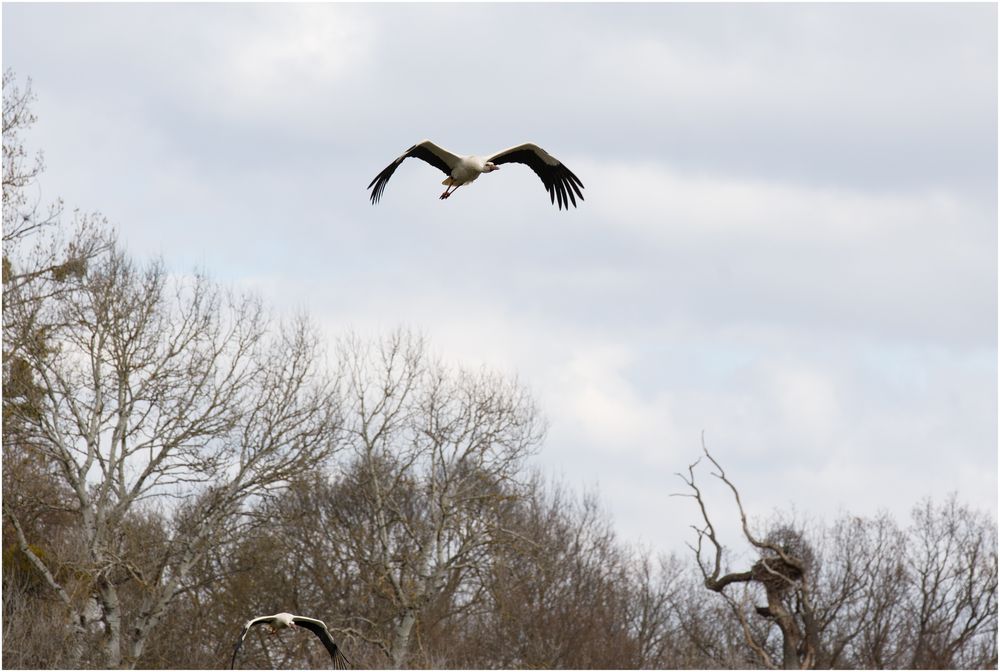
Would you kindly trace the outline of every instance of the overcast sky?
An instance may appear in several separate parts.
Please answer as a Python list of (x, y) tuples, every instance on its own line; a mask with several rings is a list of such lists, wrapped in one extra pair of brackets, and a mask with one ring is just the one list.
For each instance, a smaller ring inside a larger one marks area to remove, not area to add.
[[(281, 309), (309, 311), (333, 339), (351, 329), (374, 336), (403, 325), (419, 330), (448, 362), (515, 374), (534, 393), (551, 426), (535, 465), (579, 490), (597, 486), (624, 539), (663, 549), (681, 548), (696, 514), (674, 474), (699, 456), (701, 432), (758, 517), (793, 508), (798, 516), (830, 519), (842, 510), (869, 515), (883, 508), (903, 518), (919, 498), (957, 492), (961, 500), (995, 514), (997, 505), (997, 6), (984, 4), (498, 5), (3, 4), (3, 65), (33, 80), (38, 120), (29, 142), (46, 153), (39, 197), (107, 215), (136, 256), (161, 256), (178, 273), (202, 266), (222, 282), (254, 288)], [(584, 182), (586, 201), (570, 212), (557, 212), (535, 175), (525, 166), (509, 165), (440, 202), (442, 174), (418, 160), (403, 163), (374, 208), (364, 187), (396, 155), (425, 137), (460, 154), (485, 154), (526, 141), (535, 141), (567, 164)]]

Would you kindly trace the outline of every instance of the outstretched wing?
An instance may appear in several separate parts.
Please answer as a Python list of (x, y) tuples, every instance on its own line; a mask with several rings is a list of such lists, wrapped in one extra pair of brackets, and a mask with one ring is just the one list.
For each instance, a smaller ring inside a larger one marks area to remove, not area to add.
[(334, 641), (327, 627), (323, 621), (307, 617), (295, 616), (292, 621), (299, 626), (310, 630), (317, 635), (330, 654), (334, 665), (334, 669), (350, 669), (352, 664)]
[(568, 208), (570, 203), (576, 208), (576, 197), (584, 200), (582, 193), (583, 183), (568, 168), (541, 148), (533, 143), (526, 143), (499, 152), (485, 159), (496, 164), (501, 164), (514, 162), (528, 165), (539, 176), (550, 196), (550, 200), (554, 203), (558, 202), (559, 209)]
[(453, 168), (458, 164), (460, 157), (440, 147), (428, 140), (425, 140), (414, 145), (391, 163), (376, 176), (368, 186), (368, 190), (373, 188), (371, 198), (372, 204), (378, 203), (387, 182), (401, 162), (405, 159), (411, 157), (418, 158), (437, 168), (450, 177)]
[(262, 623), (268, 622), (274, 617), (268, 616), (258, 617), (250, 620), (245, 623), (242, 629), (233, 651), (231, 663), (231, 669), (235, 669), (235, 663), (238, 651), (239, 651), (250, 629), (255, 625)]

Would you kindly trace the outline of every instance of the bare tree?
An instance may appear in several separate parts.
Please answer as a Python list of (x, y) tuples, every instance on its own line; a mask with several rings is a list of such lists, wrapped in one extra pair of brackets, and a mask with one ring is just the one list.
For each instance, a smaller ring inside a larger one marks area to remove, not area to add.
[[(30, 107), (35, 99), (29, 78), (23, 89), (18, 84), (14, 72), (8, 68), (3, 75), (2, 133), (3, 137), (2, 155), (3, 167), (2, 189), (3, 266), (4, 304), (22, 297), (23, 293), (11, 291), (28, 282), (47, 281), (47, 295), (59, 290), (60, 283), (68, 277), (80, 277), (85, 270), (87, 262), (109, 249), (111, 240), (104, 232), (106, 225), (100, 216), (75, 214), (73, 231), (67, 239), (59, 226), (64, 206), (59, 199), (42, 209), (38, 179), (44, 169), (42, 152), (30, 156), (24, 145), (24, 135), (37, 120)], [(13, 350), (9, 343), (5, 343), (5, 355)]]
[(902, 605), (907, 615), (907, 628), (901, 636), (908, 645), (907, 667), (927, 669), (942, 668), (997, 667), (997, 528), (994, 521), (961, 505), (953, 497), (938, 507), (928, 500), (914, 507), (903, 561), (906, 576), (910, 585)]
[[(32, 549), (45, 540), (30, 540), (15, 501), (4, 500), (4, 516), (13, 529), (19, 547), (67, 609), (77, 636), (76, 664), (81, 662), (92, 622), (98, 621), (103, 633), (99, 666), (135, 666), (142, 656), (147, 638), (184, 586), (192, 566), (213, 546), (246, 522), (238, 515), (247, 502), (285, 484), (292, 475), (327, 458), (337, 446), (338, 411), (335, 384), (322, 367), (316, 336), (303, 319), (273, 329), (257, 300), (223, 291), (200, 274), (190, 278), (170, 277), (159, 262), (141, 268), (116, 249), (86, 270), (73, 291), (44, 297), (37, 282), (21, 285), (19, 300), (4, 306), (5, 330), (31, 345), (20, 351), (38, 385), (29, 402), (7, 408), (22, 430), (4, 439), (6, 451), (36, 451), (57, 465), (59, 477), (72, 493), (70, 511), (79, 524), (84, 556), (73, 575), (85, 577), (86, 593), (72, 595), (53, 563)], [(167, 523), (166, 538), (157, 554), (131, 552), (122, 530), (145, 503), (157, 502)], [(120, 599), (121, 586), (134, 582), (142, 587), (140, 602), (131, 610)]]
[(784, 523), (772, 524), (768, 533), (759, 538), (750, 529), (738, 490), (705, 447), (703, 456), (716, 468), (711, 474), (731, 490), (740, 515), (743, 535), (759, 558), (743, 571), (732, 571), (726, 564), (725, 550), (708, 513), (705, 498), (695, 479), (696, 461), (682, 477), (699, 509), (703, 523), (695, 527), (697, 543), (692, 546), (705, 587), (721, 595), (753, 658), (745, 663), (771, 668), (989, 668), (997, 665), (997, 541), (995, 520), (959, 505), (953, 497), (937, 508), (928, 501), (914, 508), (912, 525), (904, 531), (885, 514), (869, 519), (845, 515), (830, 528), (820, 527), (808, 535), (802, 528)]
[(822, 645), (817, 663), (818, 667), (905, 667), (899, 655), (907, 644), (901, 636), (903, 615), (901, 607), (908, 591), (903, 562), (907, 540), (904, 532), (886, 513), (870, 519), (849, 515), (842, 516), (832, 527), (820, 531), (816, 542), (817, 564), (814, 598), (816, 626), (821, 633)]
[(373, 347), (351, 337), (341, 344), (341, 361), (346, 380), (349, 438), (352, 465), (344, 479), (351, 510), (340, 510), (341, 522), (335, 529), (346, 533), (339, 546), (349, 554), (369, 592), (385, 603), (387, 620), (357, 628), (357, 634), (378, 646), (393, 667), (403, 667), (410, 654), (414, 629), (446, 592), (452, 596), (449, 609), (462, 609), (473, 596), (462, 592), (463, 578), (486, 557), (489, 547), (516, 534), (497, 525), (495, 512), (509, 498), (517, 495), (521, 464), (542, 438), (543, 426), (533, 402), (520, 384), (489, 372), (452, 371), (430, 358), (421, 339), (400, 330)]
[(26, 403), (39, 389), (28, 362), (22, 355), (22, 350), (43, 345), (47, 335), (42, 327), (22, 323), (17, 330), (7, 328), (8, 318), (14, 305), (25, 300), (33, 305), (16, 306), (23, 315), (30, 316), (45, 298), (71, 291), (85, 272), (88, 263), (111, 249), (104, 221), (98, 215), (82, 216), (76, 213), (69, 234), (61, 223), (62, 203), (58, 200), (43, 211), (40, 207), (41, 193), (30, 193), (45, 166), (40, 152), (31, 158), (25, 147), (24, 135), (37, 120), (30, 109), (34, 99), (29, 79), (22, 91), (12, 70), (3, 73), (3, 106), (2, 111), (3, 149), (2, 212), (3, 246), (2, 272), (4, 317), (3, 369), (5, 436), (17, 431), (16, 414), (10, 412), (13, 406)]
[[(341, 343), (340, 360), (344, 374), (349, 448), (337, 472), (302, 474), (282, 499), (262, 503), (254, 513), (267, 523), (255, 537), (213, 560), (220, 568), (203, 567), (204, 575), (226, 575), (231, 578), (205, 586), (204, 597), (221, 610), (230, 608), (229, 589), (245, 596), (240, 602), (264, 611), (279, 608), (320, 615), (341, 638), (353, 661), (364, 666), (447, 665), (447, 647), (457, 640), (437, 631), (460, 627), (463, 620), (483, 602), (476, 578), (494, 550), (517, 537), (519, 531), (504, 527), (500, 512), (524, 494), (520, 466), (540, 437), (542, 427), (534, 406), (522, 387), (495, 374), (448, 369), (430, 358), (420, 337), (399, 330), (380, 341), (367, 344), (352, 336)], [(310, 667), (309, 652), (271, 643), (250, 642), (243, 648), (241, 665), (248, 667), (287, 664)]]
[(647, 556), (635, 554), (618, 540), (610, 517), (602, 510), (594, 493), (577, 498), (559, 486), (547, 488), (541, 479), (535, 479), (529, 495), (505, 512), (505, 526), (518, 530), (519, 538), (493, 551), (489, 562), (479, 576), (487, 597), (485, 608), (470, 615), (460, 629), (469, 643), (456, 663), (466, 667), (604, 669), (636, 668), (655, 665), (662, 650), (669, 648), (664, 629), (667, 599), (673, 586), (656, 573)]
[[(38, 421), (38, 402), (45, 393), (26, 353), (50, 348), (48, 329), (35, 318), (46, 300), (73, 292), (89, 263), (108, 251), (111, 242), (100, 217), (75, 215), (69, 234), (61, 222), (62, 202), (56, 201), (44, 209), (38, 179), (44, 168), (41, 152), (29, 157), (23, 137), (36, 120), (31, 108), (34, 98), (29, 79), (22, 90), (11, 69), (3, 74), (3, 381), (3, 466), (4, 510), (19, 510), (19, 520), (4, 516), (4, 606), (6, 623), (18, 625), (4, 631), (4, 651), (9, 652), (7, 632), (22, 632), (14, 655), (27, 666), (50, 666), (59, 660), (65, 667), (81, 657), (78, 638), (42, 634), (53, 627), (38, 627), (44, 618), (59, 617), (58, 610), (38, 598), (37, 587), (45, 584), (46, 574), (20, 550), (22, 538), (45, 539), (45, 546), (29, 545), (33, 552), (49, 561), (57, 555), (77, 550), (68, 517), (70, 492), (58, 478), (58, 465), (42, 452), (31, 449), (29, 425)], [(60, 595), (67, 596), (76, 589), (76, 576), (63, 568), (59, 578), (66, 585)], [(15, 311), (23, 317), (15, 326), (13, 318)], [(34, 588), (25, 593), (25, 579)], [(84, 629), (77, 623), (74, 628), (79, 635)]]
[[(358, 501), (349, 487), (345, 487), (339, 470), (310, 470), (298, 474), (281, 497), (259, 501), (248, 513), (261, 524), (232, 543), (214, 549), (193, 569), (192, 589), (184, 594), (168, 626), (167, 641), (189, 630), (187, 614), (206, 612), (213, 615), (179, 658), (185, 666), (194, 668), (227, 664), (240, 625), (251, 616), (285, 611), (319, 617), (329, 626), (351, 660), (359, 668), (385, 666), (385, 657), (352, 634), (352, 630), (383, 615), (374, 613), (366, 575), (353, 557), (348, 539), (365, 531), (352, 525), (360, 518), (354, 514)], [(327, 669), (330, 663), (329, 655), (314, 636), (263, 637), (263, 631), (252, 631), (240, 652), (238, 666), (245, 669), (276, 668)], [(162, 648), (169, 651), (176, 646), (165, 640)]]
[[(700, 460), (688, 466), (688, 475), (678, 474), (692, 492), (686, 495), (695, 499), (702, 517), (703, 525), (694, 527), (697, 535), (697, 545), (692, 547), (704, 580), (705, 587), (721, 595), (740, 624), (746, 643), (756, 655), (759, 663), (768, 668), (809, 669), (816, 665), (818, 651), (819, 633), (813, 603), (814, 552), (801, 531), (789, 526), (779, 526), (764, 538), (758, 538), (750, 529), (738, 490), (728, 478), (720, 465), (703, 445), (704, 456), (717, 469), (711, 474), (724, 483), (732, 493), (738, 508), (744, 537), (759, 554), (759, 558), (750, 568), (735, 572), (725, 570), (724, 548), (710, 519), (702, 493), (696, 483), (695, 468)], [(780, 634), (780, 645), (777, 649), (770, 644), (770, 627), (762, 629), (751, 623), (752, 613), (768, 624), (776, 626)], [(755, 604), (761, 591), (766, 604)], [(707, 550), (709, 560), (703, 557)]]
[(37, 120), (30, 107), (35, 99), (31, 89), (31, 80), (27, 81), (22, 91), (12, 69), (6, 69), (3, 74), (2, 134), (3, 138), (3, 149), (2, 153), (3, 236), (4, 243), (23, 237), (38, 227), (38, 223), (33, 221), (33, 208), (28, 208), (29, 200), (26, 190), (37, 178), (45, 168), (41, 152), (30, 158), (21, 137)]

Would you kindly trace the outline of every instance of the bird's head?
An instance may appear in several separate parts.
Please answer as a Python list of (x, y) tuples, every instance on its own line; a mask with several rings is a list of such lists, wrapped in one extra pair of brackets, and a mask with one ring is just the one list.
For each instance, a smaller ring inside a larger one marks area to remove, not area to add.
[(283, 612), (276, 615), (276, 617), (271, 626), (276, 630), (288, 628), (295, 628), (296, 626), (293, 620), (294, 616), (289, 613)]
[(492, 162), (485, 162), (483, 173), (488, 173), (499, 169), (500, 167)]

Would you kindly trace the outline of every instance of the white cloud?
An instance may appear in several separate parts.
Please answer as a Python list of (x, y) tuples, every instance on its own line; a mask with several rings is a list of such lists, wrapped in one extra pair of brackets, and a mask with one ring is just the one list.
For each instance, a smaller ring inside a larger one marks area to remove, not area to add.
[[(983, 280), (996, 274), (996, 229), (994, 204), (977, 202), (944, 190), (885, 193), (806, 186), (759, 179), (687, 174), (660, 164), (578, 160), (580, 171), (601, 188), (590, 193), (587, 204), (599, 219), (634, 236), (636, 249), (676, 272), (663, 271), (663, 282), (682, 283), (698, 288), (695, 310), (730, 309), (730, 318), (830, 326), (839, 330), (890, 333), (895, 338), (957, 343), (972, 340), (980, 345), (996, 342), (996, 286)], [(756, 315), (746, 312), (753, 305)]]
[(269, 7), (245, 6), (222, 36), (222, 51), (214, 69), (210, 67), (205, 76), (206, 93), (215, 97), (214, 103), (223, 107), (226, 116), (239, 118), (246, 115), (285, 114), (289, 123), (296, 123), (308, 110), (317, 108), (318, 100), (326, 101), (344, 79), (365, 68), (375, 39), (370, 21), (361, 13), (346, 5), (316, 4), (293, 4), (276, 11)]
[(586, 437), (587, 442), (618, 447), (627, 450), (645, 442), (653, 432), (662, 431), (664, 422), (651, 400), (645, 398), (623, 377), (622, 369), (634, 365), (634, 351), (623, 344), (610, 344), (593, 347), (572, 347), (561, 362), (561, 375), (554, 383), (550, 405), (572, 429), (572, 434), (581, 438)]
[(780, 411), (777, 421), (788, 428), (790, 432), (804, 436), (831, 436), (844, 420), (840, 413), (837, 391), (826, 373), (805, 367), (779, 367), (771, 372), (767, 383)]

